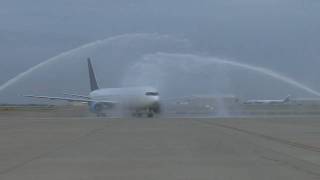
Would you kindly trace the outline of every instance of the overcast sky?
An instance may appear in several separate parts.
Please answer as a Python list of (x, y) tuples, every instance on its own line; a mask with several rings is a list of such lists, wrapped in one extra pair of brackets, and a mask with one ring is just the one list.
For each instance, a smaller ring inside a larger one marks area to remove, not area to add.
[(60, 53), (77, 47), (83, 44), (125, 33), (151, 33), (168, 34), (173, 36), (187, 38), (192, 42), (193, 46), (192, 50), (209, 56), (229, 58), (240, 62), (244, 62), (269, 68), (298, 80), (320, 91), (320, 1), (314, 0), (89, 0), (30, 0), (26, 1), (16, 0), (0, 0), (0, 85), (19, 73), (47, 59)]

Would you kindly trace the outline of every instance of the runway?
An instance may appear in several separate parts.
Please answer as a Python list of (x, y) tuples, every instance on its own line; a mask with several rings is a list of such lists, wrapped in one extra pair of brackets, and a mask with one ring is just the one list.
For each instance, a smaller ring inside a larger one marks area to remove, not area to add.
[(89, 117), (20, 117), (0, 116), (0, 180), (6, 180), (23, 179), (27, 180), (42, 179), (66, 179), (70, 180), (89, 179), (99, 180), (106, 179), (162, 179), (183, 179), (220, 180), (231, 179), (244, 180), (257, 179), (261, 180), (280, 179), (297, 180), (320, 179), (320, 116), (285, 116), (226, 118), (166, 118), (142, 119), (120, 118), (113, 119)]

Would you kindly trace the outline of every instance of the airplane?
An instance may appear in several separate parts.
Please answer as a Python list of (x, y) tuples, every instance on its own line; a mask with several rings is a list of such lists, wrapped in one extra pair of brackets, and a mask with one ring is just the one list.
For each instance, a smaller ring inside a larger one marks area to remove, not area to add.
[(70, 97), (56, 97), (44, 96), (28, 95), (24, 95), (24, 97), (36, 98), (52, 100), (61, 100), (65, 101), (74, 102), (87, 103), (89, 107), (91, 112), (95, 113), (98, 116), (106, 116), (105, 111), (110, 110), (116, 108), (121, 108), (129, 111), (134, 116), (139, 117), (143, 115), (147, 115), (147, 117), (152, 117), (157, 114), (160, 114), (161, 110), (160, 103), (159, 93), (157, 89), (152, 87), (133, 87), (111, 88), (99, 88), (90, 58), (88, 58), (87, 61), (89, 74), (90, 86), (91, 92), (87, 95), (72, 94), (64, 93)]
[(290, 102), (291, 95), (288, 95), (288, 96), (281, 100), (249, 100), (244, 103), (246, 104), (284, 104)]

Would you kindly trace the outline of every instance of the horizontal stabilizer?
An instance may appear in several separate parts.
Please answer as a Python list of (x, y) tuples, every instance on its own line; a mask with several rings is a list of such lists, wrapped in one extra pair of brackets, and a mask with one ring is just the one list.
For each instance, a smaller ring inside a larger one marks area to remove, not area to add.
[(89, 96), (82, 95), (69, 93), (62, 93), (67, 96), (68, 96), (81, 98), (90, 99)]
[(71, 102), (75, 102), (92, 103), (103, 103), (112, 105), (117, 104), (117, 102), (111, 101), (102, 101), (89, 99), (83, 98), (77, 98), (61, 97), (44, 96), (27, 95), (23, 95), (24, 97), (35, 98), (41, 99), (54, 100), (59, 100)]

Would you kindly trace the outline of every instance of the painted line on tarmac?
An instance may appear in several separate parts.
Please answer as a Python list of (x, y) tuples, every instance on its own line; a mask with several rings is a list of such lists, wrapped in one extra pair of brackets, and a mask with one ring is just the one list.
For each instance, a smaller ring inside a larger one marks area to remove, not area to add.
[(202, 121), (197, 121), (197, 122), (209, 125), (211, 125), (233, 130), (244, 133), (249, 135), (253, 135), (257, 137), (258, 137), (272, 141), (298, 148), (314, 152), (320, 153), (320, 147), (309, 145), (285, 139), (279, 138), (272, 136), (247, 130), (232, 126), (219, 123), (215, 122), (211, 122), (200, 120)]

